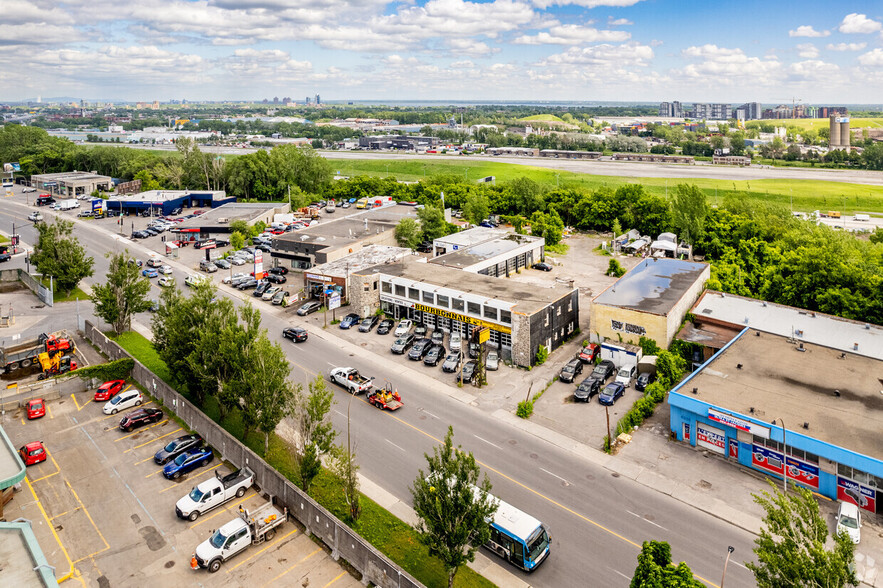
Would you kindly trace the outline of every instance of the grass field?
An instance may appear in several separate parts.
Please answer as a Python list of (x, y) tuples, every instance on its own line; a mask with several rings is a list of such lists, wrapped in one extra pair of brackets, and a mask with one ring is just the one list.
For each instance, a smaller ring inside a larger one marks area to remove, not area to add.
[(562, 123), (564, 122), (561, 118), (556, 115), (546, 114), (540, 114), (518, 119), (520, 121), (527, 121), (550, 122), (558, 122)]
[(461, 158), (450, 160), (441, 159), (437, 161), (415, 160), (332, 160), (333, 169), (345, 175), (374, 175), (385, 178), (388, 166), (390, 176), (401, 180), (418, 181), (436, 174), (456, 174), (473, 181), (486, 176), (495, 176), (498, 183), (524, 176), (548, 187), (578, 187), (591, 190), (606, 187), (614, 188), (631, 183), (641, 183), (649, 192), (664, 195), (679, 183), (691, 183), (704, 190), (712, 204), (720, 204), (728, 195), (790, 207), (792, 195), (794, 210), (800, 211), (827, 210), (839, 210), (846, 214), (860, 212), (883, 212), (883, 186), (878, 186), (814, 180), (765, 180), (735, 181), (710, 179), (652, 178), (635, 178), (612, 176), (602, 176), (554, 170), (546, 168), (503, 163), (482, 159)]
[[(773, 124), (776, 126), (794, 126), (803, 129), (819, 129), (828, 127), (830, 121), (826, 118), (824, 119), (786, 119), (764, 120), (758, 122)], [(850, 128), (854, 129), (859, 128), (879, 128), (883, 127), (883, 118), (878, 117), (872, 118), (854, 118), (850, 117)]]

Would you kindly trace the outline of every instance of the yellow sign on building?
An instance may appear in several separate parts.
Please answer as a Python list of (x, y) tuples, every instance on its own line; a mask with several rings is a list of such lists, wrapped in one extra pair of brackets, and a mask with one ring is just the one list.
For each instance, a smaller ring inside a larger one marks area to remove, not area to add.
[(440, 316), (465, 323), (483, 327), (497, 331), (502, 333), (511, 334), (511, 328), (491, 323), (475, 318), (444, 310), (438, 309), (420, 304), (414, 304), (415, 310)]

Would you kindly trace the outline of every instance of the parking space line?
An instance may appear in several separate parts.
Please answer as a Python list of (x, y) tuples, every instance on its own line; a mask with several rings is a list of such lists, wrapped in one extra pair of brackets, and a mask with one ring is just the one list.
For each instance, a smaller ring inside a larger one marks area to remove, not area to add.
[(342, 577), (348, 573), (346, 572), (341, 572), (341, 573), (325, 585), (323, 588), (327, 588), (333, 584), (337, 581)]
[(76, 512), (76, 511), (80, 510), (78, 506), (76, 508), (54, 516), (49, 520), (54, 520), (70, 513)]
[(33, 483), (46, 479), (55, 475), (60, 472), (60, 468), (58, 464), (48, 449), (44, 445), (44, 450), (49, 457), (56, 469), (53, 473), (46, 475), (36, 479), (32, 480)]
[(182, 430), (182, 428), (179, 428), (166, 434), (131, 448), (124, 451), (123, 453), (127, 453), (144, 446), (150, 444), (163, 438), (178, 432)]
[[(201, 473), (207, 473), (212, 471), (224, 464), (222, 462), (208, 469)], [(174, 484), (176, 485), (170, 486), (170, 487), (160, 491), (159, 493), (162, 493), (175, 488), (179, 486), (179, 484)], [(162, 470), (163, 469), (158, 470), (161, 472)]]
[[(118, 413), (115, 415), (110, 415), (102, 418), (99, 420), (106, 420), (110, 418), (120, 418), (126, 414), (127, 413)], [(139, 406), (134, 408), (140, 408), (150, 404), (154, 401), (148, 401), (143, 403)]]
[(161, 474), (163, 472), (163, 468), (161, 468), (149, 474), (144, 476), (146, 478), (145, 479), (153, 476), (157, 474)]
[(139, 465), (143, 463), (148, 461), (152, 461), (154, 458), (154, 456), (151, 456), (147, 458), (138, 462), (136, 462), (132, 465)]
[(257, 495), (257, 491), (252, 491), (252, 493), (244, 496), (239, 502), (231, 503), (229, 507), (222, 509), (215, 513), (209, 516), (205, 517), (200, 517), (200, 519), (189, 527), (189, 529), (192, 529), (206, 521), (222, 514), (229, 514), (232, 507), (240, 505), (252, 497)]
[(52, 414), (50, 407), (48, 403), (44, 403), (45, 405), (46, 411), (50, 418), (50, 419), (54, 419), (54, 417)]
[(78, 412), (90, 404), (90, 402), (89, 401), (85, 402), (82, 406), (77, 402), (76, 397), (74, 393), (73, 394), (72, 392), (71, 397), (76, 407)]
[(97, 533), (105, 545), (105, 549), (95, 553), (99, 553), (110, 548), (108, 543), (101, 532), (91, 516), (88, 510), (79, 498), (77, 493), (72, 487), (68, 480), (65, 479), (65, 483), (87, 517)]
[(26, 482), (41, 513), (46, 521), (49, 528), (56, 540), (62, 552), (70, 567), (68, 573), (57, 580), (59, 584), (73, 577), (77, 577), (81, 582), (85, 588), (85, 581), (75, 575), (76, 569), (65, 547), (57, 533), (55, 527), (51, 522), (45, 510), (30, 481), (25, 477)]
[(250, 556), (236, 565), (226, 571), (227, 575), (232, 572), (239, 567), (243, 565), (255, 557), (274, 546), (277, 545), (285, 539), (293, 534), (298, 532), (297, 527), (295, 529), (268, 545), (264, 548), (254, 553)]
[(287, 569), (263, 585), (264, 586), (271, 584), (285, 575), (304, 562), (309, 559), (318, 552), (322, 550), (320, 546), (312, 552), (303, 558), (298, 562)]
[(164, 420), (149, 426), (128, 434), (124, 436), (114, 440), (114, 442), (118, 442), (138, 434), (147, 430), (149, 430), (155, 427), (163, 424), (169, 422), (167, 418)]

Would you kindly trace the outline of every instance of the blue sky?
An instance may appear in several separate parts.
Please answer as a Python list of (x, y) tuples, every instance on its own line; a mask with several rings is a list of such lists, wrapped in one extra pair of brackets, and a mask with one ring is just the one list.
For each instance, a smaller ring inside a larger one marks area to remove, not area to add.
[(3, 0), (0, 4), (0, 62), (5, 66), (0, 101), (59, 96), (114, 100), (243, 100), (290, 96), (296, 100), (319, 93), (327, 100), (576, 100), (786, 102), (795, 97), (806, 103), (881, 103), (883, 91), (883, 2), (759, 1), (726, 2), (658, 0), (416, 0), (136, 0)]

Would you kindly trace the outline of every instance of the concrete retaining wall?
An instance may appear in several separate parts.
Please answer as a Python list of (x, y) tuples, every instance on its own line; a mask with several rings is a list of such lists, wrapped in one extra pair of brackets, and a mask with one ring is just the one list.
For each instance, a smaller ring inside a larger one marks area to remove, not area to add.
[(47, 400), (52, 400), (67, 396), (73, 393), (81, 392), (87, 389), (87, 383), (80, 377), (73, 375), (39, 381), (24, 385), (0, 389), (0, 407), (4, 410), (13, 410), (26, 404), (30, 399), (43, 398)]
[[(255, 480), (263, 493), (274, 497), (279, 505), (288, 507), (289, 513), (311, 533), (320, 538), (331, 550), (334, 558), (342, 557), (363, 575), (363, 583), (371, 582), (382, 588), (416, 588), (422, 585), (269, 465), (265, 461), (222, 428), (135, 359), (133, 378), (169, 410), (183, 420), (189, 428), (202, 436), (225, 459), (240, 467), (249, 466), (255, 473)], [(130, 356), (87, 320), (84, 336), (113, 360)]]

